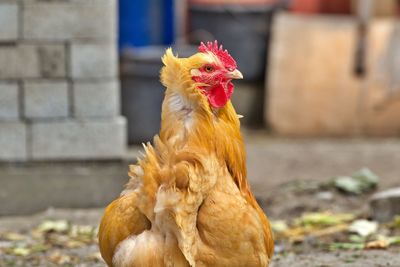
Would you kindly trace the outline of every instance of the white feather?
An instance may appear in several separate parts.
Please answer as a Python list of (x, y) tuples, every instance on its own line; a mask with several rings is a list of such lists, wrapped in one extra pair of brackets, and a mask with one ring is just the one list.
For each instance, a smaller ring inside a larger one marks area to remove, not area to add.
[(165, 240), (161, 234), (151, 231), (145, 231), (140, 234), (134, 236), (130, 236), (121, 242), (118, 246), (114, 255), (113, 260), (113, 265), (116, 267), (130, 267), (138, 260), (142, 257), (162, 257), (164, 250), (164, 244)]
[(164, 190), (162, 186), (158, 190), (156, 198), (156, 203), (154, 209), (154, 213), (158, 213), (168, 208), (171, 208), (175, 206), (180, 201), (181, 197), (181, 196), (178, 192), (174, 191), (168, 191)]
[(169, 97), (169, 107), (171, 111), (177, 113), (177, 117), (182, 119), (185, 127), (187, 129), (191, 128), (193, 124), (193, 120), (192, 113), (193, 108), (188, 101), (185, 100), (182, 96), (177, 93), (173, 94)]

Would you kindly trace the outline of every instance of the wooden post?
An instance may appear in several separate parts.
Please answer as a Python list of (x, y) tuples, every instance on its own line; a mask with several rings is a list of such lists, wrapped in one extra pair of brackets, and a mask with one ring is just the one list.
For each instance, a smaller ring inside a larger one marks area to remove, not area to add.
[(357, 20), (358, 18), (357, 36), (358, 40), (355, 55), (355, 61), (354, 68), (355, 74), (361, 77), (365, 76), (367, 71), (366, 66), (367, 41), (367, 39), (369, 22), (372, 14), (373, 0), (360, 0), (357, 4)]

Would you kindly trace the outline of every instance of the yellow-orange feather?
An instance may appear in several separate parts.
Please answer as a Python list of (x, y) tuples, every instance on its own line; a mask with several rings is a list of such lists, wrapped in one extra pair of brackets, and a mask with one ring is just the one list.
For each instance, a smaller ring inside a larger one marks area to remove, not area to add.
[[(155, 219), (155, 209), (157, 193), (162, 185), (180, 189), (187, 188), (190, 182), (188, 178), (197, 172), (204, 176), (207, 172), (205, 164), (208, 156), (214, 157), (220, 166), (225, 166), (244, 199), (253, 207), (262, 223), (264, 242), (269, 260), (272, 256), (273, 250), (273, 240), (268, 220), (252, 194), (247, 180), (246, 159), (244, 146), (240, 131), (240, 123), (237, 115), (230, 101), (222, 108), (218, 110), (211, 109), (205, 96), (201, 94), (197, 88), (201, 84), (196, 84), (191, 77), (190, 70), (198, 68), (210, 59), (204, 53), (199, 53), (187, 58), (176, 58), (169, 48), (162, 59), (165, 66), (161, 72), (161, 81), (166, 88), (165, 97), (162, 109), (162, 119), (160, 135), (154, 139), (154, 145), (146, 144), (145, 149), (145, 155), (136, 165), (132, 165), (130, 172), (131, 179), (127, 186), (127, 193), (113, 202), (107, 207), (100, 226), (99, 235), (100, 250), (108, 265), (112, 266), (112, 257), (119, 243), (130, 235), (135, 235), (151, 228), (151, 224)], [(187, 110), (174, 110), (172, 103), (178, 99), (192, 111), (188, 119)], [(136, 190), (140, 184), (140, 195)], [(184, 95), (182, 99), (176, 98)]]

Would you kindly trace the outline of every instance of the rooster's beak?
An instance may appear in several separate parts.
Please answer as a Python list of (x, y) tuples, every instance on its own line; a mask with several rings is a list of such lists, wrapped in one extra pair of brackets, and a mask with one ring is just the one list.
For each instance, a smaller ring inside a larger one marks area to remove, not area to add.
[(243, 79), (243, 77), (242, 73), (238, 70), (237, 69), (228, 73), (228, 77), (234, 79)]

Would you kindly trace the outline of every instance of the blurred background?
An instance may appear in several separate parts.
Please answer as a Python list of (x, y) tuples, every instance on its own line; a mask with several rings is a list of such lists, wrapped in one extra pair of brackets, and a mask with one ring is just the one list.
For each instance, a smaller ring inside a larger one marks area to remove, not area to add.
[[(333, 260), (328, 252), (341, 251), (336, 256), (345, 263), (355, 261), (362, 266), (376, 266), (385, 259), (389, 266), (400, 266), (399, 248), (400, 238), (400, 24), (400, 0), (96, 0), (2, 0), (0, 4), (0, 266), (105, 266), (97, 252), (96, 229), (103, 207), (119, 195), (128, 179), (128, 165), (135, 162), (142, 142), (150, 141), (158, 133), (164, 89), (159, 81), (160, 58), (170, 45), (181, 58), (194, 54), (200, 42), (219, 40), (236, 60), (244, 79), (236, 83), (232, 101), (238, 113), (244, 116), (241, 120), (248, 156), (249, 179), (258, 201), (271, 219), (276, 235), (276, 260), (273, 266), (313, 266), (316, 260), (321, 266)], [(377, 247), (385, 252), (363, 252), (370, 242)], [(290, 255), (304, 253), (313, 250), (300, 260)]]

